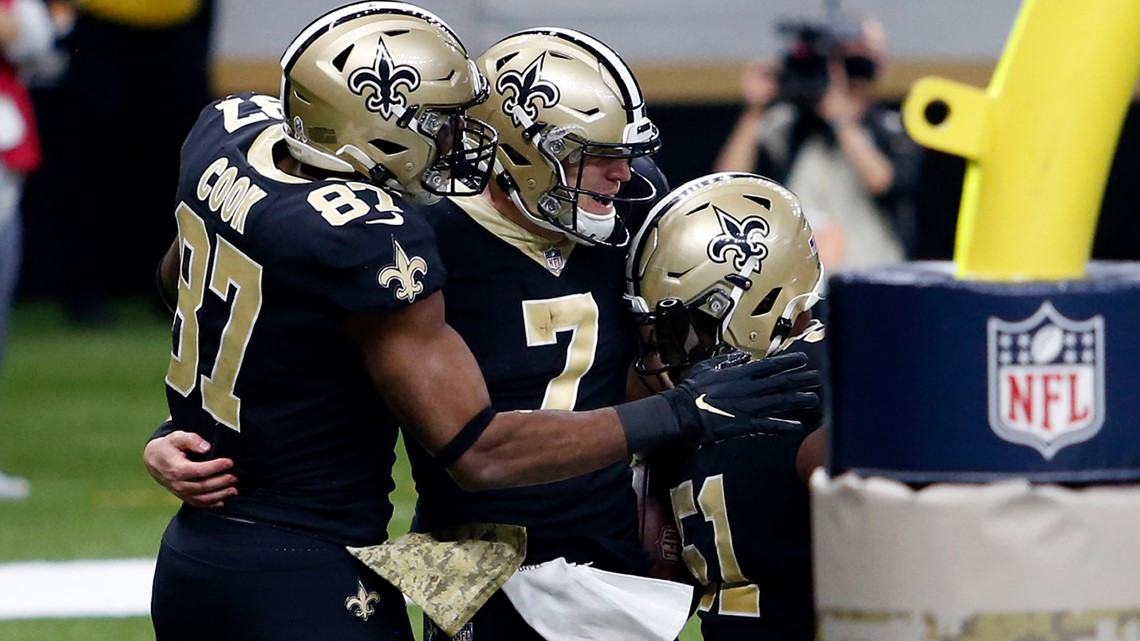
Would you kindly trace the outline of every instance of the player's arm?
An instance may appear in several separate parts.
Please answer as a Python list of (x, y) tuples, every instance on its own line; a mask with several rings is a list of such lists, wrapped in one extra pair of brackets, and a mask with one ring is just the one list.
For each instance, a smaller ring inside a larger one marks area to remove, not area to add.
[(795, 463), (797, 474), (806, 485), (811, 475), (815, 469), (824, 465), (825, 451), (826, 453), (827, 427), (821, 427), (805, 437), (798, 450)]
[[(348, 334), (359, 344), (373, 380), (409, 434), (435, 455), (448, 446), (464, 427), (491, 404), (479, 366), (461, 337), (445, 323), (443, 296), (437, 293), (399, 310), (354, 317), (348, 324)], [(627, 441), (616, 412), (610, 408), (589, 412), (534, 411), (497, 413), (448, 470), (465, 489), (479, 489), (542, 482), (585, 473), (626, 457)]]
[(177, 237), (162, 258), (156, 271), (156, 285), (160, 298), (169, 310), (174, 311), (177, 305), (177, 300), (179, 256), (179, 242)]
[[(347, 334), (359, 345), (372, 379), (409, 434), (435, 455), (452, 443), (460, 431), (491, 404), (481, 372), (463, 340), (443, 320), (443, 298), (438, 293), (396, 312), (387, 311), (353, 317), (346, 325)], [(625, 457), (628, 446), (614, 409), (586, 413), (557, 412), (547, 426), (546, 412), (495, 414), (478, 438), (448, 469), (457, 481), (468, 490), (541, 482), (593, 470)], [(173, 430), (168, 422), (157, 431), (144, 449), (144, 463), (152, 477), (180, 499), (197, 507), (215, 507), (236, 492), (236, 478), (226, 470), (233, 464), (228, 459), (203, 462), (192, 461), (189, 455), (202, 453), (210, 444), (192, 434)]]
[[(488, 392), (475, 360), (462, 340), (444, 321), (442, 294), (435, 294), (403, 309), (353, 317), (346, 325), (347, 334), (357, 343), (374, 382), (411, 436), (425, 446), (465, 489), (481, 489), (548, 482), (588, 472), (628, 457), (630, 452), (681, 439), (708, 441), (745, 433), (799, 430), (802, 426), (781, 416), (818, 405), (818, 398), (808, 390), (819, 387), (819, 372), (799, 370), (807, 360), (800, 355), (776, 357), (723, 369), (709, 364), (673, 390), (619, 406), (586, 412), (547, 411), (494, 413), (490, 409)], [(208, 507), (233, 494), (234, 475), (189, 460), (188, 453), (198, 445), (177, 433), (157, 434), (143, 453), (147, 468), (160, 484), (185, 501)]]
[(464, 489), (483, 489), (548, 482), (579, 475), (627, 458), (631, 452), (676, 439), (712, 440), (749, 432), (799, 430), (800, 424), (779, 417), (798, 408), (818, 404), (818, 398), (808, 390), (819, 386), (819, 372), (796, 371), (807, 361), (801, 354), (721, 368), (725, 361), (695, 368), (687, 382), (668, 392), (620, 406), (584, 412), (552, 411), (493, 412), (479, 366), (459, 335), (445, 323), (443, 296), (437, 293), (399, 310), (354, 317), (346, 325), (347, 334), (358, 344), (374, 382), (407, 431), (442, 463)]
[(144, 464), (149, 474), (161, 485), (184, 502), (200, 508), (222, 507), (225, 499), (237, 494), (237, 477), (228, 471), (234, 466), (231, 458), (219, 458), (203, 461), (191, 459), (192, 455), (200, 456), (208, 453), (211, 447), (210, 443), (197, 434), (176, 429), (170, 420), (160, 425), (144, 449)]
[(832, 60), (828, 65), (829, 81), (827, 89), (818, 106), (819, 115), (831, 125), (838, 145), (848, 159), (870, 194), (874, 196), (882, 196), (890, 190), (894, 181), (894, 167), (889, 157), (876, 144), (870, 133), (863, 128), (862, 120), (869, 103), (852, 95), (848, 87), (848, 79), (841, 62)]
[(851, 119), (836, 119), (834, 123), (835, 135), (841, 149), (849, 160), (871, 195), (882, 196), (890, 190), (894, 181), (894, 167), (886, 154), (876, 146), (871, 136), (863, 128), (859, 122)]
[(744, 104), (741, 113), (728, 138), (718, 153), (713, 166), (713, 171), (754, 171), (757, 159), (757, 144), (764, 114), (769, 104), (777, 97), (778, 89), (775, 69), (770, 61), (756, 60), (749, 63), (743, 71), (741, 81), (741, 92)]

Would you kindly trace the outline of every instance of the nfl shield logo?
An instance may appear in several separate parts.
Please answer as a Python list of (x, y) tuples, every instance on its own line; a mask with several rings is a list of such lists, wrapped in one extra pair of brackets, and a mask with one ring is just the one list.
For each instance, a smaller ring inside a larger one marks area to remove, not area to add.
[(992, 317), (987, 321), (989, 422), (993, 431), (1004, 440), (1035, 448), (1046, 460), (1050, 460), (1061, 448), (1090, 439), (1101, 429), (1105, 418), (1104, 379), (1104, 318), (1100, 315), (1081, 321), (1065, 318), (1047, 300), (1033, 315), (1022, 321), (1011, 322)]
[(560, 248), (556, 247), (551, 247), (543, 251), (548, 269), (553, 272), (560, 272), (565, 265), (564, 257)]

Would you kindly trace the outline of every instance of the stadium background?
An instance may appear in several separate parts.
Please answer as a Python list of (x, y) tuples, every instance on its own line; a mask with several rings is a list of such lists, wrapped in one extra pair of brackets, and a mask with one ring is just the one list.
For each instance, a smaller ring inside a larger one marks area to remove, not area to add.
[[(663, 132), (664, 147), (657, 160), (675, 185), (708, 171), (738, 114), (740, 65), (754, 56), (778, 56), (782, 44), (774, 24), (782, 18), (822, 17), (830, 7), (880, 16), (887, 30), (890, 56), (883, 82), (883, 98), (898, 105), (915, 79), (932, 74), (980, 87), (986, 87), (1020, 5), (1021, 0), (939, 0), (930, 3), (905, 0), (708, 0), (698, 3), (681, 0), (578, 0), (566, 3), (534, 2), (527, 0), (422, 0), (421, 5), (446, 19), (475, 54), (512, 30), (541, 25), (569, 26), (590, 33), (613, 45), (634, 68), (650, 103), (650, 114)], [(283, 45), (311, 18), (340, 3), (334, 0), (243, 0), (239, 2), (218, 2), (214, 44), (214, 86), (217, 94), (252, 89), (274, 94), (279, 90), (277, 58)], [(1132, 214), (1140, 184), (1127, 178), (1140, 172), (1140, 115), (1134, 103), (1123, 128), (1116, 161), (1110, 175), (1094, 249), (1095, 258), (1134, 259), (1140, 256), (1140, 218)], [(918, 234), (915, 259), (948, 259), (951, 255), (964, 160), (937, 152), (927, 152), (917, 206)], [(59, 231), (48, 215), (26, 220), (26, 253), (21, 298), (50, 298), (59, 283), (56, 253), (48, 250)], [(137, 279), (117, 294), (139, 294)], [(67, 104), (49, 104), (45, 108), (67, 110)], [(163, 248), (149, 250), (157, 257)]]
[[(7, 364), (0, 376), (0, 469), (31, 477), (33, 497), (23, 503), (0, 503), (0, 562), (151, 556), (175, 503), (151, 483), (140, 465), (141, 444), (164, 410), (161, 386), (167, 348), (165, 322), (151, 315), (150, 291), (124, 291), (115, 311), (121, 322), (114, 332), (85, 332), (68, 328), (50, 301), (53, 293), (45, 275), (64, 266), (44, 264), (44, 250), (58, 231), (50, 219), (27, 220), (26, 260)], [(779, 53), (774, 21), (787, 17), (819, 17), (830, 3), (808, 0), (624, 0), (580, 0), (559, 5), (522, 0), (423, 0), (419, 3), (448, 20), (475, 53), (512, 30), (537, 25), (560, 25), (581, 29), (613, 44), (633, 66), (650, 101), (650, 114), (664, 133), (665, 146), (658, 160), (675, 185), (706, 171), (737, 116), (739, 69), (748, 58)], [(891, 59), (883, 85), (888, 101), (900, 102), (913, 79), (934, 74), (986, 87), (1021, 2), (1017, 0), (845, 0), (840, 8), (879, 15), (888, 30)], [(278, 51), (307, 20), (340, 2), (324, 0), (243, 0), (218, 3), (214, 77), (217, 94), (249, 88), (276, 93)], [(1095, 258), (1140, 259), (1140, 219), (1134, 208), (1140, 186), (1133, 178), (1140, 170), (1140, 113), (1134, 100), (1124, 127), (1108, 183), (1093, 252)], [(960, 159), (929, 151), (919, 199), (919, 258), (950, 258), (964, 162)], [(12, 641), (39, 639), (150, 639), (145, 618), (0, 621), (0, 638)], [(412, 495), (405, 482), (398, 494), (394, 534), (403, 530), (410, 515)], [(79, 598), (61, 583), (57, 595), (61, 601)], [(73, 267), (78, 278), (88, 266)]]

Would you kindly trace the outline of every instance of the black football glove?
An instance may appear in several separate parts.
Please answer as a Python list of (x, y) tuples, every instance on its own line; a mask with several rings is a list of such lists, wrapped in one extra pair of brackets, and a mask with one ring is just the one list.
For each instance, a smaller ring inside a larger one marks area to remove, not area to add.
[(796, 351), (749, 362), (747, 353), (736, 352), (705, 360), (693, 367), (688, 376), (673, 390), (660, 394), (667, 398), (680, 423), (681, 430), (687, 437), (700, 443), (707, 443), (747, 434), (776, 434), (802, 431), (805, 426), (792, 418), (796, 413), (819, 408), (819, 396), (811, 391), (823, 385), (820, 371), (803, 369), (808, 362), (805, 354)]

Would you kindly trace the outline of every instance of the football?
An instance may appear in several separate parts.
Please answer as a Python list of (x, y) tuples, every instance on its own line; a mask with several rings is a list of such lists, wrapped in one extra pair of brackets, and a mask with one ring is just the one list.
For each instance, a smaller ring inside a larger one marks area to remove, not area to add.
[(654, 483), (651, 467), (648, 462), (641, 460), (633, 465), (633, 485), (637, 498), (639, 521), (639, 533), (643, 546), (653, 558), (649, 576), (656, 578), (689, 583), (692, 579), (681, 558), (682, 540), (674, 519), (668, 489), (664, 483)]
[(1033, 336), (1030, 349), (1034, 364), (1045, 364), (1054, 362), (1063, 349), (1064, 331), (1056, 325), (1050, 324), (1040, 328)]

